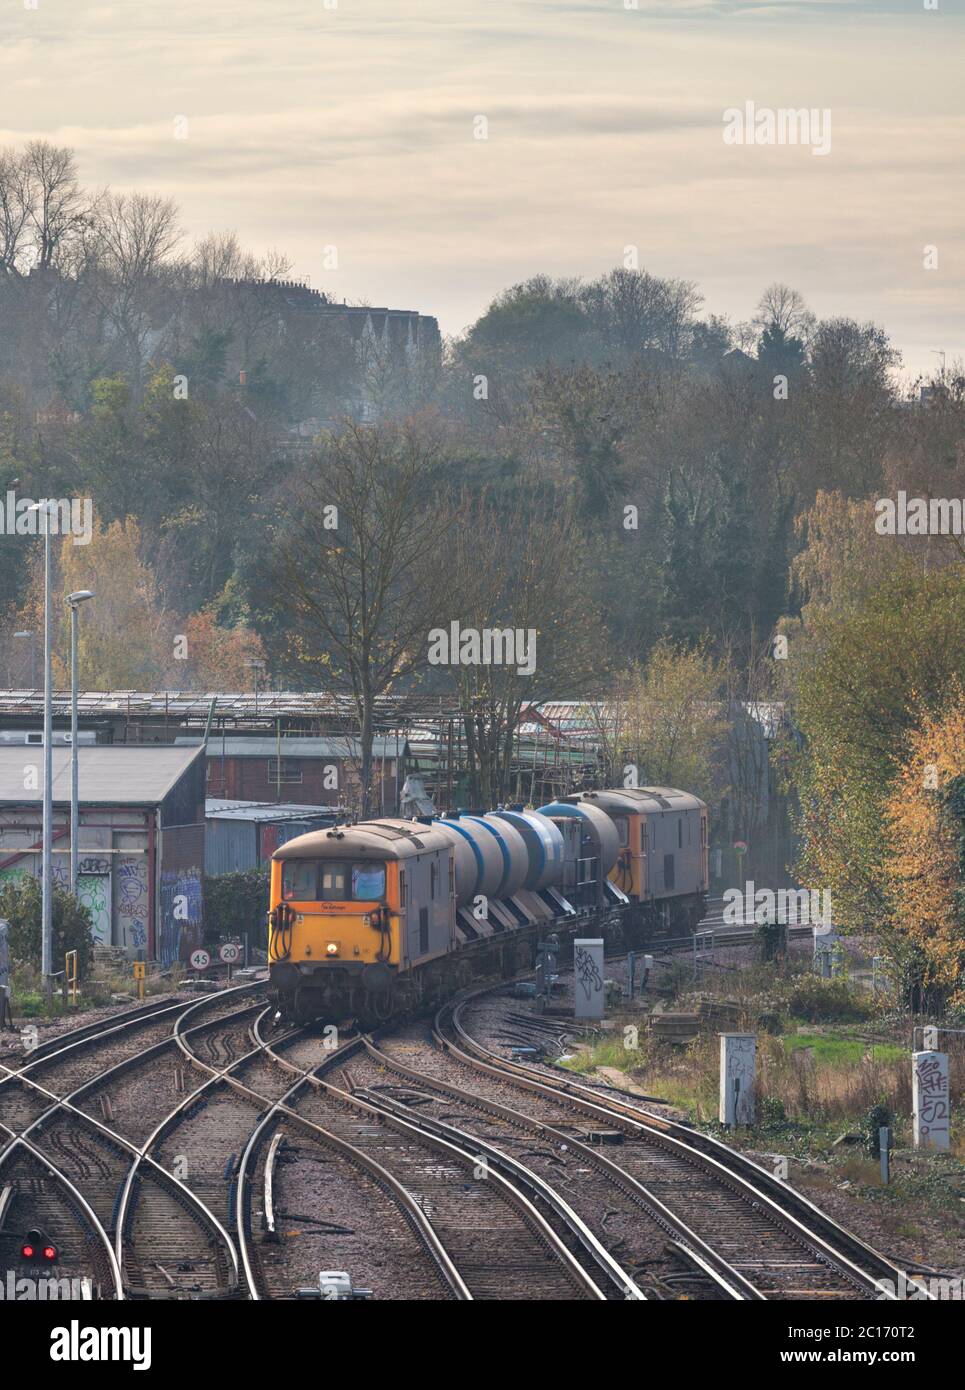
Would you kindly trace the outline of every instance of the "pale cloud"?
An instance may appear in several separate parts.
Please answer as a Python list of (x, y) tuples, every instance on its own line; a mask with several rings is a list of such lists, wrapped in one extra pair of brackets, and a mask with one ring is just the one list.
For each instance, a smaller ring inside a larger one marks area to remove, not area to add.
[[(131, 5), (41, 0), (37, 11), (6, 10), (0, 58), (0, 133), (6, 143), (39, 134), (74, 145), (89, 182), (154, 190), (177, 198), (191, 235), (232, 225), (255, 250), (281, 245), (315, 284), (336, 294), (435, 312), (446, 331), (459, 331), (504, 285), (540, 270), (590, 276), (616, 263), (631, 241), (650, 270), (698, 280), (711, 311), (746, 317), (764, 285), (778, 278), (798, 286), (818, 312), (877, 319), (887, 327), (913, 369), (930, 366), (932, 347), (965, 356), (960, 310), (965, 282), (960, 184), (965, 122), (958, 113), (960, 20), (889, 1), (884, 6), (838, 0), (641, 0), (636, 12), (613, 0), (347, 0), (326, 11), (322, 0), (143, 0)], [(722, 112), (749, 99), (772, 106), (831, 108), (833, 152), (822, 160), (799, 148), (725, 147), (721, 136)], [(925, 244), (940, 246), (940, 272), (921, 269)], [(339, 245), (339, 272), (322, 271), (323, 246)], [(489, 119), (489, 140), (471, 139), (476, 114)], [(177, 115), (189, 117), (189, 139), (173, 139)]]

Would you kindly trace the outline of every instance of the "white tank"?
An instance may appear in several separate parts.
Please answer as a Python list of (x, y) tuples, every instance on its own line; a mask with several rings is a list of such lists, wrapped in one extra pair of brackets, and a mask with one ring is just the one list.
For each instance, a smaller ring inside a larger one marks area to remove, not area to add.
[(537, 812), (530, 812), (506, 810), (492, 813), (489, 818), (498, 818), (513, 826), (522, 837), (526, 846), (529, 862), (527, 876), (522, 886), (529, 891), (537, 891), (554, 886), (562, 880), (564, 848), (563, 836), (558, 828), (551, 820)]

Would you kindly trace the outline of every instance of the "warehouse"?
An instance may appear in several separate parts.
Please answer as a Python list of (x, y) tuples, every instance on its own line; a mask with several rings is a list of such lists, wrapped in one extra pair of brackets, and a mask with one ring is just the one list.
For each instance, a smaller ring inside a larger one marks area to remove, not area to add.
[[(301, 803), (325, 806), (351, 806), (360, 798), (361, 741), (353, 736), (288, 737), (228, 736), (223, 734), (210, 737), (207, 746), (207, 791), (209, 796), (241, 801), (280, 802), (296, 795)], [(373, 742), (373, 804), (379, 812), (394, 813), (404, 779), (408, 742), (402, 735), (376, 736)], [(188, 746), (199, 741), (181, 735), (176, 741), (176, 747)]]
[(314, 806), (286, 803), (265, 803), (207, 798), (205, 815), (205, 871), (208, 876), (247, 871), (265, 865), (278, 846), (299, 835), (330, 826), (344, 818), (337, 807)]
[[(200, 940), (204, 846), (204, 760), (202, 748), (113, 746), (78, 746), (80, 819), (78, 897), (91, 913), (95, 941), (134, 956), (140, 953), (167, 964), (185, 957)], [(0, 882), (41, 873), (43, 754), (35, 745), (0, 747)], [(54, 880), (67, 888), (69, 881), (70, 748), (65, 746), (52, 747), (54, 805), (52, 853)]]

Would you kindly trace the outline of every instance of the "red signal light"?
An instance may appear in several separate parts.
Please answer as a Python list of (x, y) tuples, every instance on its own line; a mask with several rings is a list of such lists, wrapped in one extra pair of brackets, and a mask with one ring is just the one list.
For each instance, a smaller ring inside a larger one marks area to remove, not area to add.
[(55, 1263), (59, 1257), (58, 1248), (42, 1230), (36, 1229), (29, 1229), (25, 1235), (20, 1246), (20, 1254), (23, 1259), (29, 1261), (43, 1261), (49, 1263)]

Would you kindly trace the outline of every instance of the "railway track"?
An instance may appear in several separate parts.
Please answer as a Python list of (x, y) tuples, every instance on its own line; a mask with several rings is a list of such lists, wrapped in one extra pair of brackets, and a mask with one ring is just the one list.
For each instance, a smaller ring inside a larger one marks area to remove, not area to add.
[[(122, 1281), (106, 1229), (80, 1189), (30, 1141), (17, 1137), (7, 1151), (8, 1159), (0, 1173), (0, 1241), (5, 1271), (17, 1281), (31, 1280), (34, 1298), (42, 1297), (37, 1287), (40, 1280), (56, 1282), (56, 1297), (78, 1299), (123, 1298)], [(43, 1243), (50, 1242), (57, 1252), (55, 1263), (25, 1256), (25, 1233), (37, 1231)]]
[[(465, 1300), (471, 1296), (457, 1269), (416, 1199), (400, 1181), (370, 1153), (295, 1109), (301, 1092), (317, 1084), (314, 1073), (332, 1063), (331, 1056), (319, 1067), (316, 1058), (300, 1067), (281, 1055), (275, 1043), (264, 1050), (288, 1078), (284, 1092), (262, 1115), (239, 1160), (236, 1184), (236, 1226), (249, 1294), (255, 1300), (292, 1295), (291, 1269), (305, 1270), (309, 1285), (321, 1268), (359, 1267), (373, 1270), (373, 1293), (382, 1298)], [(318, 1193), (313, 1230), (305, 1231), (306, 1218), (289, 1210), (285, 1178), (279, 1179), (279, 1154), (313, 1170), (313, 1188)], [(373, 1219), (377, 1233), (378, 1255), (372, 1249)], [(359, 1043), (354, 1039), (340, 1050), (355, 1050)]]
[[(29, 1152), (82, 1207), (87, 1226), (96, 1236), (112, 1271), (111, 1297), (237, 1296), (238, 1256), (223, 1224), (205, 1201), (138, 1143), (148, 1108), (145, 1096), (159, 1097), (158, 1064), (196, 1031), (210, 1047), (212, 1035), (225, 1039), (236, 1036), (240, 1023), (264, 1005), (257, 1002), (237, 1009), (238, 997), (258, 986), (245, 987), (154, 1010), (138, 1011), (62, 1038), (15, 1070), (6, 1067), (0, 1081), (0, 1132), (8, 1137), (0, 1153), (0, 1185), (19, 1166), (21, 1151)], [(120, 1103), (131, 1073), (150, 1071), (126, 1113)], [(186, 1022), (206, 1010), (216, 1015), (186, 1029)], [(162, 1037), (155, 1039), (160, 1015), (164, 1018)], [(121, 1112), (119, 1124), (112, 1096)]]
[[(505, 986), (478, 989), (441, 1009), (432, 1026), (418, 1022), (373, 1038), (350, 1037), (334, 1050), (308, 1026), (279, 1031), (256, 986), (130, 1011), (44, 1043), (18, 1067), (0, 1067), (0, 1213), (15, 1201), (18, 1233), (29, 1214), (55, 1228), (63, 1258), (57, 1276), (80, 1278), (95, 1297), (291, 1299), (325, 1268), (350, 1268), (380, 1299), (457, 1300), (865, 1299), (891, 1296), (879, 1279), (901, 1288), (902, 1272), (746, 1157), (678, 1122), (647, 1111), (639, 1096), (570, 1079), (552, 1068), (511, 1060), (474, 1036), (468, 1020), (473, 1007)], [(513, 1039), (565, 1037), (566, 1026), (535, 1016), (509, 1014), (505, 1025)], [(717, 931), (714, 946), (746, 944), (754, 932)]]
[[(604, 1299), (604, 1291), (525, 1192), (497, 1170), (481, 1171), (482, 1157), (475, 1145), (468, 1148), (355, 1092), (348, 1064), (365, 1052), (362, 1038), (346, 1043), (315, 1071), (300, 1075), (264, 1127), (278, 1118), (305, 1125), (324, 1146), (333, 1144), (397, 1197), (406, 1192), (405, 1212), (454, 1297), (465, 1299)], [(245, 1228), (244, 1190), (239, 1186), (239, 1231)], [(250, 1178), (254, 1170), (250, 1153), (243, 1162), (242, 1172)], [(258, 1287), (259, 1273), (252, 1269), (253, 1284)], [(258, 1257), (251, 1245), (248, 1255)]]
[[(734, 1149), (681, 1123), (645, 1110), (639, 1097), (612, 1087), (598, 1088), (563, 1077), (553, 1069), (507, 1059), (475, 1038), (463, 1022), (467, 1008), (499, 986), (477, 991), (444, 1007), (436, 1018), (435, 1041), (454, 1060), (482, 1076), (503, 1082), (510, 1080), (523, 1092), (551, 1101), (583, 1119), (619, 1133), (621, 1166), (628, 1167), (653, 1194), (689, 1210), (694, 1229), (769, 1299), (892, 1299), (894, 1287), (901, 1287), (903, 1271), (830, 1218), (806, 1198)], [(629, 1140), (636, 1152), (632, 1164), (627, 1161)], [(757, 1255), (747, 1250), (757, 1237)]]
[(367, 1082), (361, 1094), (442, 1131), (457, 1133), (491, 1162), (508, 1161), (506, 1170), (552, 1209), (554, 1201), (545, 1188), (562, 1192), (575, 1220), (566, 1223), (610, 1283), (609, 1296), (663, 1299), (681, 1296), (741, 1300), (761, 1297), (745, 1276), (695, 1233), (687, 1222), (615, 1160), (619, 1151), (610, 1144), (614, 1133), (582, 1120), (564, 1104), (523, 1092), (511, 1082), (474, 1073), (436, 1045), (428, 1029), (418, 1026), (376, 1044), (366, 1038), (367, 1059), (352, 1068), (355, 1083)]

